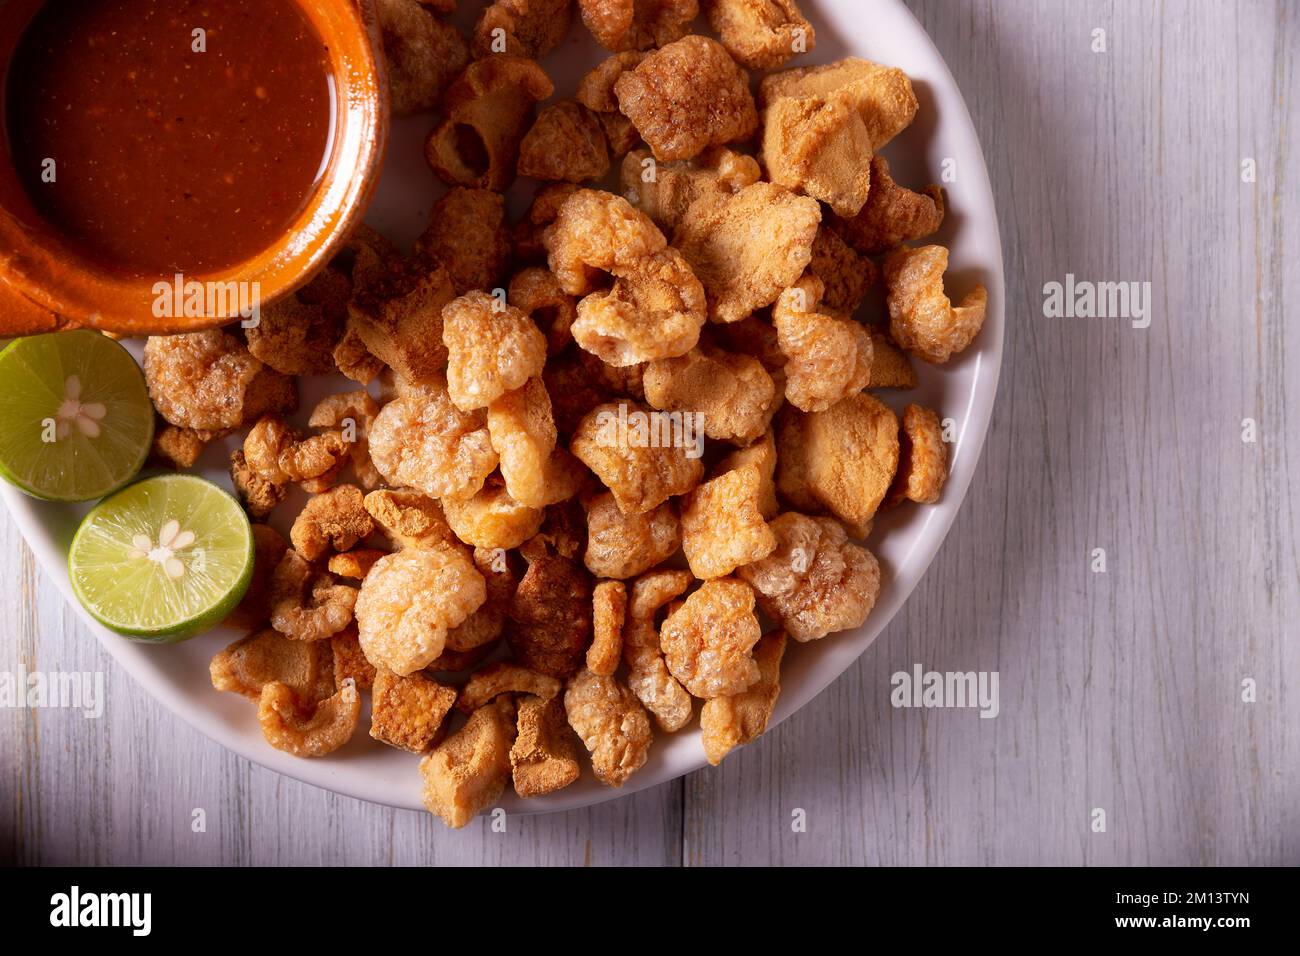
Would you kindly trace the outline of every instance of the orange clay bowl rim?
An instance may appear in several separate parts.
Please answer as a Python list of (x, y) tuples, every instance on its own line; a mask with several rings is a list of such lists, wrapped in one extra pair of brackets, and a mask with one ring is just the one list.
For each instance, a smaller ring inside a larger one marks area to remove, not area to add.
[[(362, 218), (378, 179), (388, 132), (389, 98), (375, 0), (295, 0), (327, 46), (336, 102), (330, 159), (310, 198), (281, 236), (268, 249), (233, 267), (211, 273), (188, 275), (184, 279), (210, 283), (257, 283), (259, 306), (269, 305), (300, 287), (335, 255)], [(172, 276), (127, 277), (109, 272), (72, 250), (51, 229), (34, 224), (35, 216), (17, 217), (11, 207), (27, 201), (10, 167), (5, 169), (0, 195), (0, 335), (17, 335), (81, 327), (128, 335), (183, 333), (225, 324), (239, 317), (236, 313), (199, 316), (154, 316), (155, 284), (174, 281)], [(6, 62), (12, 51), (12, 41), (0, 54)], [(3, 166), (9, 166), (6, 147)]]

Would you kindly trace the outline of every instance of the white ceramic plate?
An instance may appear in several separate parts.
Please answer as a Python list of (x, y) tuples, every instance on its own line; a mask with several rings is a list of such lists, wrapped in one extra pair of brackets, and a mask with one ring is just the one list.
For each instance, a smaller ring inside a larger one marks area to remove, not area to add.
[[(951, 475), (938, 505), (896, 508), (878, 520), (869, 544), (882, 563), (883, 583), (878, 602), (865, 626), (809, 645), (791, 644), (783, 665), (782, 690), (772, 725), (790, 716), (832, 682), (866, 650), (916, 586), (951, 526), (976, 468), (994, 402), (1002, 351), (1004, 290), (998, 223), (983, 154), (965, 104), (945, 63), (920, 25), (898, 0), (802, 0), (817, 33), (816, 49), (790, 65), (823, 64), (852, 54), (902, 68), (912, 79), (921, 106), (913, 126), (885, 149), (898, 182), (915, 187), (939, 181), (945, 166), (955, 171), (956, 180), (944, 181), (950, 208), (938, 241), (951, 247), (950, 289), (959, 296), (978, 280), (989, 290), (988, 319), (972, 347), (940, 371), (917, 361), (921, 387), (910, 393), (881, 393), (897, 410), (908, 401), (920, 402), (955, 420), (957, 439), (951, 455)], [(102, 644), (154, 698), (207, 736), (252, 761), (317, 786), (354, 797), (403, 808), (420, 808), (417, 758), (372, 742), (362, 728), (347, 747), (323, 759), (298, 759), (271, 748), (262, 738), (252, 706), (242, 696), (214, 692), (208, 678), (208, 660), (239, 634), (223, 628), (177, 646), (149, 646), (128, 642), (91, 620), (72, 597), (66, 570), (66, 548), (85, 509), (37, 501), (0, 482), (5, 502), (38, 561)], [(420, 145), (433, 120), (419, 116), (396, 123), (384, 173), (367, 221), (403, 244), (424, 230), (429, 208), (442, 190), (424, 164)], [(508, 812), (538, 812), (581, 807), (668, 781), (705, 765), (697, 723), (674, 735), (658, 734), (648, 762), (620, 792), (602, 786), (587, 772), (575, 785), (548, 797), (523, 802), (508, 792), (499, 803)], [(606, 55), (576, 22), (568, 40), (545, 59), (560, 95), (570, 95), (579, 77)], [(229, 442), (206, 451), (198, 470), (225, 485)], [(305, 383), (302, 406), (308, 410), (321, 394), (344, 387), (341, 380)], [(517, 215), (530, 190), (521, 184), (510, 197)]]

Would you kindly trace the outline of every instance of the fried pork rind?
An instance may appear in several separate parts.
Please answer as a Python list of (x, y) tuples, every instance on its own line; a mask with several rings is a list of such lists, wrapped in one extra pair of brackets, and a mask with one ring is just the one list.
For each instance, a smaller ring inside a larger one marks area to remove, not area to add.
[(821, 281), (824, 287), (822, 304), (832, 311), (852, 316), (862, 304), (867, 291), (877, 281), (877, 269), (870, 259), (861, 256), (834, 231), (823, 224), (814, 243), (808, 273)]
[(612, 162), (617, 162), (641, 142), (640, 135), (631, 121), (620, 112), (597, 113), (605, 135)]
[(374, 465), (390, 484), (412, 488), (436, 498), (465, 499), (477, 493), (488, 475), (496, 468), (498, 458), (492, 449), (484, 411), (463, 412), (452, 402), (445, 382), (437, 381), (430, 387), (412, 388), (383, 407), (376, 419), (370, 435), (370, 454)]
[(520, 145), (517, 174), (542, 180), (578, 183), (585, 181), (602, 179), (610, 169), (610, 156), (603, 127), (597, 115), (574, 100), (561, 100), (542, 109)]
[(473, 51), (476, 58), (505, 54), (534, 59), (540, 58), (559, 44), (567, 34), (571, 22), (573, 0), (496, 0), (484, 10), (474, 29)]
[(570, 559), (576, 559), (583, 546), (586, 536), (586, 526), (580, 503), (575, 500), (547, 507), (541, 532), (519, 549), (519, 553), (529, 564), (540, 556), (555, 555)]
[(636, 51), (626, 51), (609, 57), (582, 78), (575, 93), (575, 100), (595, 113), (604, 133), (611, 158), (616, 159), (624, 155), (640, 141), (639, 135), (630, 120), (620, 112), (614, 86), (620, 76), (625, 72), (636, 67), (644, 58), (646, 54)]
[(786, 512), (770, 524), (779, 544), (771, 555), (739, 570), (738, 575), (755, 589), (763, 611), (780, 622), (792, 638), (801, 642), (815, 641), (833, 632), (859, 627), (865, 622), (876, 600), (880, 584), (879, 563), (869, 551), (848, 541), (846, 531), (833, 519)]
[(379, 409), (378, 403), (364, 390), (354, 390), (329, 395), (321, 399), (311, 411), (308, 423), (309, 427), (318, 428), (344, 427), (350, 418), (359, 434), (364, 435)]
[(822, 215), (818, 202), (771, 183), (755, 183), (730, 196), (692, 205), (678, 226), (673, 239), (707, 292), (709, 320), (724, 323), (736, 322), (773, 303), (783, 290), (793, 285), (811, 262), (813, 247)]
[(571, 327), (577, 316), (577, 303), (575, 298), (565, 293), (556, 277), (547, 268), (529, 267), (518, 272), (509, 282), (508, 301), (525, 314), (541, 329), (546, 337), (548, 355), (555, 356), (564, 350), (572, 340)]
[(976, 285), (955, 308), (944, 291), (944, 274), (947, 268), (949, 254), (945, 246), (929, 245), (917, 248), (900, 247), (886, 257), (884, 270), (891, 335), (900, 347), (933, 364), (944, 364), (955, 354), (963, 351), (980, 331), (986, 315), (987, 291), (983, 285)]
[(776, 548), (776, 539), (760, 512), (760, 498), (762, 494), (762, 476), (757, 465), (750, 464), (725, 472), (718, 477), (704, 483), (686, 496), (682, 511), (683, 549), (693, 575), (703, 580), (726, 576), (738, 568), (767, 556)]
[[(573, 97), (536, 110), (554, 89), (533, 58), (558, 45), (571, 12), (570, 0), (495, 0), (482, 12), (473, 38), (477, 56), (441, 97), (444, 117), (425, 143), (428, 162), (450, 185), (409, 258), (364, 226), (308, 286), (264, 311), (261, 328), (149, 342), (150, 388), (175, 406), (158, 436), (159, 454), (190, 468), (206, 442), (257, 421), (232, 459), (232, 476), (250, 514), (267, 514), (295, 483), (311, 496), (286, 541), (255, 525), (254, 584), (231, 619), (255, 630), (211, 661), (213, 685), (259, 701), (259, 720), (271, 745), (309, 757), (344, 745), (359, 719), (358, 689), (374, 687), (371, 737), (421, 755), (424, 804), (457, 828), (497, 799), (510, 775), (521, 798), (553, 793), (580, 777), (576, 730), (601, 781), (617, 788), (647, 760), (653, 721), (669, 734), (689, 725), (699, 696), (704, 752), (712, 764), (765, 731), (774, 711), (785, 644), (860, 626), (876, 602), (882, 573), (874, 556), (849, 538), (868, 534), (879, 506), (938, 500), (948, 467), (937, 414), (914, 404), (899, 418), (864, 389), (916, 386), (907, 350), (941, 363), (978, 333), (987, 298), (981, 286), (955, 309), (943, 293), (946, 249), (900, 247), (940, 227), (944, 198), (937, 186), (918, 194), (896, 185), (875, 149), (909, 123), (917, 103), (902, 73), (858, 59), (770, 76), (762, 84), (765, 167), (727, 144), (751, 139), (759, 123), (744, 67), (777, 67), (814, 39), (794, 0), (710, 0), (708, 12), (724, 43), (684, 34), (697, 0), (580, 0), (592, 31), (624, 48), (585, 76)], [(386, 50), (397, 93), (447, 84), (422, 66), (443, 50), (400, 50), (427, 21), (464, 55), (464, 40), (427, 11), (450, 12), (456, 0), (382, 0)], [(297, 404), (291, 375), (334, 368), (379, 388), (329, 396), (312, 411), (306, 437), (280, 416)], [(884, 252), (890, 334), (854, 321)], [(511, 227), (503, 194), (517, 174), (545, 180), (523, 220)], [(575, 185), (602, 176), (620, 158), (623, 196)], [(705, 481), (704, 438), (735, 444), (715, 452)], [(781, 628), (762, 637), (756, 605)], [(666, 569), (680, 547), (690, 571)], [(350, 461), (357, 484), (339, 484)]]
[(942, 437), (942, 428), (938, 415), (930, 409), (910, 403), (904, 410), (902, 422), (900, 460), (897, 474), (887, 500), (889, 504), (896, 504), (906, 499), (917, 503), (932, 504), (938, 501), (947, 476), (947, 448)]
[(287, 495), (289, 487), (287, 483), (276, 483), (260, 476), (248, 463), (241, 448), (232, 452), (229, 472), (237, 496), (251, 517), (262, 518), (268, 515)]
[(440, 379), (447, 361), (447, 352), (443, 344), (443, 309), (456, 295), (448, 270), (436, 264), (396, 260), (389, 269), (356, 292), (349, 304), (348, 328), (360, 338), (368, 353), (391, 368), (404, 382), (415, 385), (432, 384)]
[(635, 270), (641, 262), (663, 251), (667, 246), (667, 240), (650, 219), (619, 196), (599, 190), (579, 189), (570, 194), (559, 207), (543, 238), (548, 254), (550, 267), (565, 293), (580, 296), (599, 290), (604, 272), (618, 276)]
[(690, 159), (709, 147), (748, 140), (758, 127), (758, 116), (746, 75), (717, 40), (691, 34), (648, 55), (638, 66), (621, 74), (614, 86), (621, 113), (627, 116), (660, 162)]
[(649, 716), (632, 692), (614, 676), (602, 676), (585, 669), (568, 681), (564, 697), (564, 707), (569, 725), (578, 735), (591, 756), (592, 768), (597, 778), (605, 785), (618, 788), (646, 762), (653, 737)]
[(319, 757), (335, 751), (351, 739), (360, 718), (360, 696), (354, 684), (346, 681), (331, 697), (310, 706), (304, 706), (291, 687), (273, 680), (263, 686), (259, 701), (258, 720), (266, 740), (273, 747), (299, 757)]
[(540, 374), (546, 359), (546, 339), (525, 313), (483, 292), (473, 291), (451, 302), (443, 309), (443, 339), (449, 354), (447, 373), (448, 393), (455, 406), (466, 412), (484, 408), (506, 393), (522, 387), (532, 377)]
[(665, 570), (645, 574), (633, 583), (623, 633), (623, 659), (627, 666), (627, 685), (653, 716), (662, 730), (670, 733), (679, 730), (690, 721), (693, 711), (693, 703), (687, 691), (669, 671), (661, 652), (659, 630), (656, 621), (657, 612), (685, 592), (692, 582), (691, 574), (685, 571)]
[(771, 179), (828, 203), (840, 217), (855, 217), (867, 202), (871, 186), (871, 156), (911, 122), (918, 105), (909, 79), (902, 71), (853, 57), (827, 65), (791, 70), (767, 76), (761, 84), (760, 99), (764, 106), (763, 160)]
[(619, 276), (608, 291), (595, 292), (582, 299), (571, 331), (578, 344), (610, 365), (621, 367), (684, 354), (694, 347), (705, 319), (706, 293), (677, 249), (668, 248), (640, 261), (636, 267)]
[(779, 669), (787, 641), (785, 632), (775, 631), (763, 636), (754, 648), (754, 657), (759, 669), (759, 678), (750, 688), (736, 695), (716, 697), (705, 702), (700, 717), (702, 740), (707, 759), (715, 767), (734, 748), (751, 742), (765, 731), (780, 692)]
[[(298, 300), (308, 305), (321, 307), (328, 314), (342, 316), (346, 315), (346, 305), (352, 290), (352, 272), (355, 267), (356, 253), (346, 244), (343, 249), (295, 293)], [(374, 231), (365, 226), (366, 234), (359, 229), (353, 234), (352, 241), (372, 243), (372, 249), (387, 241), (380, 237), (372, 241), (367, 234)], [(364, 266), (359, 277), (364, 279)]]
[(666, 619), (660, 631), (660, 643), (669, 672), (695, 697), (707, 698), (740, 693), (758, 680), (760, 672), (750, 652), (762, 634), (754, 612), (755, 594), (749, 585), (733, 578), (718, 578), (706, 582)]
[(500, 796), (511, 774), (510, 751), (516, 735), (514, 703), (504, 697), (475, 712), (464, 726), (445, 740), (419, 763), (424, 783), (422, 796), (425, 807), (453, 828), (462, 828)]
[(507, 393), (492, 403), (488, 413), (488, 426), (493, 448), (499, 455), (501, 473), (511, 498), (529, 508), (542, 508), (574, 497), (586, 470), (566, 449), (556, 449), (557, 432), (552, 417), (549, 397), (541, 378), (532, 378), (522, 388)]
[(534, 60), (503, 54), (495, 54), (470, 64), (449, 87), (444, 98), (445, 120), (430, 133), (425, 145), (426, 160), (435, 173), (447, 183), (503, 192), (515, 178), (520, 143), (527, 128), (534, 103), (548, 99), (554, 91), (552, 82)]
[(362, 492), (356, 486), (344, 484), (312, 497), (297, 517), (290, 531), (290, 538), (296, 551), (308, 561), (318, 561), (331, 552), (347, 551), (373, 531), (373, 520), (364, 508)]
[(619, 508), (628, 515), (650, 511), (671, 497), (686, 493), (698, 484), (703, 474), (703, 464), (699, 459), (689, 457), (685, 448), (652, 440), (662, 435), (649, 436), (643, 444), (630, 426), (627, 435), (621, 435), (618, 425), (620, 408), (624, 406), (628, 415), (638, 412), (646, 416), (645, 421), (653, 422), (647, 407), (629, 401), (621, 404), (607, 403), (593, 409), (580, 422), (570, 444), (571, 451), (591, 469), (611, 491)]
[(577, 0), (584, 23), (600, 45), (614, 52), (647, 49), (672, 43), (688, 33), (690, 24), (698, 14), (698, 0)]
[(764, 77), (760, 89), (760, 100), (766, 106), (782, 99), (810, 98), (846, 103), (858, 115), (866, 129), (871, 146), (870, 151), (860, 158), (865, 167), (870, 157), (911, 123), (918, 106), (910, 80), (902, 70), (851, 57), (830, 64), (789, 70)]
[[(387, 280), (389, 272), (401, 266), (402, 256), (388, 239), (363, 224), (353, 232), (344, 248), (330, 264), (349, 279), (349, 298), (353, 292), (363, 291)], [(358, 330), (356, 320), (350, 318), (332, 353), (335, 364), (341, 373), (357, 382), (368, 384), (384, 370), (386, 363), (368, 349)], [(371, 332), (372, 340), (387, 329), (382, 328)], [(350, 297), (343, 305), (345, 313), (349, 312)], [(386, 341), (392, 336), (384, 336)]]
[(329, 697), (335, 693), (335, 669), (330, 646), (323, 642), (303, 642), (290, 640), (272, 629), (266, 628), (235, 641), (213, 657), (210, 663), (210, 676), (213, 687), (219, 691), (236, 693), (255, 701), (260, 699), (263, 687), (272, 682), (278, 682), (288, 687), (299, 701), (308, 707)]
[(582, 667), (592, 632), (592, 584), (585, 570), (567, 557), (544, 555), (533, 560), (515, 592), (510, 605), (509, 615), (514, 626), (507, 630), (507, 641), (518, 662), (526, 667), (552, 677), (567, 678)]
[(533, 377), (519, 388), (502, 395), (488, 407), (488, 428), (492, 446), (500, 460), (500, 470), (510, 497), (526, 507), (541, 508), (553, 503), (548, 485), (548, 465), (555, 449), (557, 434), (551, 412), (550, 398), (540, 377)]
[(779, 403), (779, 394), (775, 383), (758, 359), (748, 355), (730, 353), (704, 345), (680, 357), (649, 362), (644, 373), (644, 389), (647, 402), (656, 409), (702, 412), (706, 437), (745, 445), (757, 439), (767, 429)]
[(289, 545), (281, 535), (267, 524), (255, 522), (250, 525), (254, 541), (254, 567), (248, 588), (238, 606), (223, 623), (229, 627), (244, 628), (260, 627), (270, 620), (270, 587), (273, 574)]
[(859, 115), (850, 104), (842, 100), (813, 97), (777, 98), (763, 110), (762, 159), (772, 181), (825, 202), (836, 212), (845, 216), (855, 215), (866, 203), (871, 186), (869, 161), (872, 140)]
[[(355, 626), (351, 626), (341, 632), (330, 637), (330, 645), (333, 652), (334, 686), (341, 686), (345, 680), (351, 679), (359, 689), (371, 689), (373, 685), (376, 671), (374, 666), (366, 658), (360, 646)], [(315, 643), (302, 645), (308, 647), (321, 646)]]
[[(293, 433), (289, 441), (281, 445), (276, 461), (279, 472), (290, 481), (305, 483), (317, 479), (324, 478), (340, 469), (350, 452), (349, 444), (339, 430), (328, 430), (300, 439)], [(244, 450), (251, 463), (256, 459), (246, 438)], [(314, 493), (320, 489), (305, 489)]]
[(815, 32), (810, 24), (802, 15), (794, 0), (705, 0), (710, 26), (719, 34), (722, 43), (736, 61), (750, 70), (769, 70), (782, 66), (798, 53), (810, 52), (815, 47)]
[(790, 404), (805, 411), (824, 411), (843, 399), (864, 389), (870, 380), (873, 346), (870, 334), (864, 326), (843, 315), (819, 307), (824, 289), (821, 280), (811, 276), (806, 276), (782, 294), (771, 312), (781, 350), (787, 357), (785, 395)]
[(490, 479), (474, 497), (461, 500), (445, 499), (443, 503), (444, 515), (459, 540), (474, 547), (492, 549), (510, 549), (518, 547), (536, 534), (545, 515), (541, 509), (527, 507), (513, 499), (499, 480)]
[(453, 187), (431, 209), (428, 229), (415, 241), (416, 256), (446, 267), (456, 294), (463, 295), (472, 290), (491, 290), (503, 284), (511, 253), (510, 231), (507, 223), (504, 195), (486, 190)]
[(610, 290), (592, 293), (578, 303), (577, 319), (573, 325), (573, 337), (582, 348), (609, 364), (619, 367), (686, 354), (699, 340), (699, 329), (705, 322), (705, 292), (679, 252), (673, 248), (666, 248), (615, 280)]
[(448, 85), (470, 60), (468, 43), (455, 28), (438, 20), (415, 0), (378, 0), (377, 6), (393, 111), (398, 116), (435, 109)]
[(454, 536), (446, 521), (441, 507), (436, 500), (414, 491), (384, 489), (371, 492), (364, 497), (364, 506), (376, 523), (396, 546), (420, 549), (435, 549), (452, 541)]
[(584, 562), (591, 573), (599, 578), (626, 579), (634, 577), (662, 562), (676, 552), (680, 545), (680, 528), (676, 509), (671, 501), (666, 501), (647, 511), (639, 513), (624, 513), (610, 492), (602, 492), (583, 500), (587, 513), (588, 534)]
[(236, 338), (217, 328), (188, 334), (148, 337), (144, 348), (143, 367), (150, 396), (156, 409), (172, 425), (206, 431), (220, 431), (239, 427), (269, 412), (292, 411), (297, 406), (297, 395), (293, 380), (263, 364)]
[(519, 579), (510, 554), (502, 549), (475, 548), (473, 554), (474, 565), (484, 578), (487, 596), (483, 604), (466, 618), (464, 622), (448, 631), (443, 654), (428, 667), (435, 669), (459, 670), (464, 668), (445, 665), (463, 663), (469, 655), (491, 650), (491, 646), (500, 638)]
[(304, 482), (320, 478), (341, 467), (349, 454), (349, 444), (339, 430), (330, 430), (304, 438), (276, 415), (267, 415), (258, 420), (245, 437), (242, 452), (243, 463), (260, 479), (279, 485), (295, 482)]
[(396, 246), (386, 237), (363, 222), (352, 231), (343, 249), (331, 260), (331, 264), (348, 277), (352, 291), (368, 288), (372, 283), (381, 280), (391, 267), (392, 263), (401, 259), (401, 255)]
[(339, 372), (352, 380), (366, 385), (376, 378), (386, 367), (384, 362), (369, 352), (364, 341), (355, 328), (347, 328), (337, 343), (332, 356)]
[(886, 334), (872, 331), (871, 336), (873, 345), (871, 373), (868, 388), (891, 388), (914, 389), (918, 383), (915, 371), (905, 353), (900, 350)]
[(372, 738), (393, 747), (415, 753), (426, 753), (438, 742), (445, 728), (445, 719), (457, 700), (457, 690), (418, 673), (400, 677), (385, 667), (376, 667), (373, 685), (371, 726), (369, 733)]
[(623, 639), (623, 630), (627, 606), (627, 589), (622, 581), (600, 581), (593, 590), (593, 641), (586, 654), (586, 668), (599, 675), (608, 676), (615, 672), (622, 657)]
[(549, 501), (548, 508), (572, 501), (583, 489), (592, 483), (591, 473), (577, 457), (563, 447), (557, 447), (547, 462), (546, 478), (552, 489), (546, 496)]
[(719, 198), (731, 195), (761, 179), (761, 168), (753, 158), (723, 147), (707, 149), (692, 160), (655, 164), (649, 149), (635, 149), (625, 157), (620, 167), (620, 187), (626, 199), (652, 219), (659, 227), (667, 232), (674, 230), (692, 204), (703, 197)]
[(378, 559), (382, 558), (388, 552), (375, 548), (359, 548), (342, 554), (330, 554), (328, 565), (330, 574), (358, 581), (363, 580)]
[[(282, 485), (292, 480), (281, 465), (281, 455), (298, 441), (299, 435), (279, 415), (267, 415), (261, 417), (248, 432), (244, 439), (242, 451), (248, 468), (266, 480)], [(333, 460), (316, 461), (314, 455), (311, 464), (313, 468), (319, 465), (321, 473), (334, 465)]]
[(933, 183), (918, 193), (898, 185), (891, 177), (888, 162), (877, 154), (871, 161), (871, 189), (866, 202), (857, 215), (850, 218), (834, 217), (830, 226), (861, 254), (868, 255), (883, 253), (900, 244), (926, 238), (939, 230), (945, 215), (945, 204), (942, 189)]
[(338, 429), (349, 446), (349, 459), (358, 482), (364, 489), (372, 490), (382, 483), (383, 479), (371, 461), (369, 453), (369, 433), (379, 409), (378, 404), (364, 389), (329, 395), (320, 401), (312, 411), (308, 423), (309, 427), (318, 428)]
[(727, 472), (750, 466), (757, 468), (759, 477), (758, 508), (763, 518), (769, 521), (777, 515), (779, 510), (776, 494), (775, 472), (777, 461), (775, 438), (770, 428), (764, 434), (762, 439), (747, 447), (733, 452), (718, 462), (713, 471), (713, 477), (719, 477)]
[(315, 495), (323, 493), (334, 487), (342, 472), (344, 463), (340, 460), (336, 465), (318, 477), (303, 480), (299, 484), (303, 491), (310, 495)]
[[(544, 232), (557, 217), (560, 209), (570, 196), (579, 190), (579, 186), (569, 183), (552, 182), (543, 184), (537, 191), (527, 212), (514, 226), (512, 236), (516, 261), (545, 264), (548, 254), (543, 240)], [(514, 302), (514, 295), (509, 298)], [(517, 307), (523, 307), (516, 302)]]
[(567, 443), (586, 414), (598, 405), (616, 397), (610, 388), (590, 370), (581, 356), (590, 354), (577, 350), (559, 356), (549, 361), (543, 371), (542, 377), (552, 401), (552, 412), (560, 442)]
[(456, 708), (468, 714), (484, 706), (501, 694), (524, 693), (548, 700), (557, 696), (562, 688), (560, 680), (512, 663), (502, 661), (488, 665), (475, 672), (461, 690), (456, 702)]
[(780, 349), (776, 330), (770, 322), (757, 316), (751, 316), (736, 322), (716, 326), (709, 328), (715, 340), (731, 351), (742, 353), (756, 357), (775, 378), (782, 374), (787, 358)]
[(578, 357), (596, 381), (613, 394), (633, 398), (639, 401), (645, 401), (644, 374), (649, 363), (641, 363), (625, 366), (609, 365), (595, 355), (584, 350), (579, 350)]
[(451, 673), (469, 671), (481, 664), (495, 649), (496, 641), (467, 651), (454, 651), (445, 647), (443, 653), (424, 670), (429, 673), (447, 672)]
[[(435, 674), (440, 673), (471, 672), (497, 650), (500, 634), (485, 643), (462, 652), (445, 646), (443, 653), (424, 669), (426, 673)], [(463, 624), (449, 633), (449, 636), (468, 627), (473, 627), (476, 616), (482, 612), (481, 608)]]
[(377, 666), (384, 665), (402, 677), (428, 666), (442, 653), (449, 630), (461, 624), (486, 601), (486, 581), (461, 547), (449, 545), (431, 550), (405, 549), (379, 560), (366, 577), (355, 603), (359, 639), (367, 658)]
[(540, 796), (560, 790), (577, 780), (581, 773), (576, 743), (566, 719), (563, 701), (558, 697), (548, 700), (524, 694), (518, 700), (517, 736), (510, 752), (514, 790), (523, 799)]
[(594, 112), (599, 113), (619, 112), (618, 102), (614, 87), (618, 79), (624, 73), (640, 64), (647, 54), (639, 51), (626, 51), (612, 54), (581, 78), (575, 93), (575, 100)]
[(174, 468), (184, 470), (192, 468), (208, 445), (215, 440), (229, 434), (228, 430), (212, 431), (184, 428), (166, 423), (155, 431), (151, 453), (153, 457), (161, 459)]
[(899, 459), (898, 420), (892, 410), (868, 393), (854, 394), (823, 412), (805, 413), (787, 407), (780, 417), (777, 437), (778, 457), (778, 487), (782, 494), (803, 511), (824, 508), (854, 527), (863, 527), (874, 516), (893, 480)]
[(351, 623), (358, 595), (356, 588), (336, 583), (328, 574), (317, 572), (308, 561), (294, 550), (288, 550), (283, 554), (272, 576), (270, 590), (271, 624), (278, 631), (291, 639), (301, 641), (320, 641), (340, 632)]
[(343, 331), (346, 314), (344, 306), (307, 303), (299, 293), (262, 307), (256, 324), (248, 326), (245, 331), (249, 353), (268, 366), (286, 375), (305, 375), (326, 374), (335, 368), (333, 351)]
[[(578, 305), (578, 317), (570, 330), (580, 346), (613, 366), (629, 366), (653, 359), (683, 354), (696, 344), (704, 320), (705, 292), (680, 254), (667, 246), (666, 240), (651, 220), (620, 197), (604, 192), (582, 189), (568, 198), (544, 236), (552, 271), (567, 294), (587, 296)], [(596, 292), (605, 273), (616, 277), (611, 288)]]

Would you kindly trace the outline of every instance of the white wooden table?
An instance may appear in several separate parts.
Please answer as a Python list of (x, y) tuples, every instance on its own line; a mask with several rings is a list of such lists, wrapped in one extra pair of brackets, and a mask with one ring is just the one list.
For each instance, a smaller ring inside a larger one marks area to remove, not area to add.
[[(359, 803), (289, 780), (232, 756), (159, 708), (114, 665), (38, 570), (9, 520), (0, 520), (0, 670), (104, 671), (109, 705), (100, 721), (62, 710), (0, 710), (0, 860), (49, 863), (402, 864), (1300, 864), (1300, 570), (1296, 548), (1300, 462), (1291, 446), (1300, 426), (1300, 338), (1286, 352), (1285, 334), (1300, 335), (1300, 81), (1300, 10), (1287, 1), (1103, 2), (1099, 0), (909, 0), (955, 73), (980, 129), (1000, 208), (1009, 294), (1007, 353), (992, 431), (964, 510), (920, 588), (871, 650), (818, 699), (759, 743), (679, 782), (578, 813), (512, 819), (504, 835), (478, 823), (453, 833), (428, 816)], [(917, 663), (939, 670), (998, 670), (1002, 713), (987, 721), (970, 711), (891, 708), (889, 675)], [(1154, 312), (1145, 331), (1124, 320), (1044, 318), (1042, 286), (1068, 274), (1092, 281), (1150, 281)], [(1094, 548), (1106, 549), (1106, 573), (1092, 572)], [(206, 833), (191, 832), (194, 809), (206, 811)], [(806, 812), (807, 832), (791, 832), (794, 810)], [(1257, 422), (1257, 442), (1242, 441), (1245, 418)], [(1095, 808), (1106, 811), (1106, 832), (1093, 832)], [(1257, 686), (1255, 703), (1242, 701), (1244, 679)], [(1243, 183), (1243, 161), (1253, 160), (1256, 181)]]

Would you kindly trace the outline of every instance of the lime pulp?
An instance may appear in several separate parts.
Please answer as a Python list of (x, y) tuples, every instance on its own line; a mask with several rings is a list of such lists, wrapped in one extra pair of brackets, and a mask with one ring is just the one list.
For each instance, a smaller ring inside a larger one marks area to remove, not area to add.
[(154, 412), (140, 367), (122, 345), (93, 331), (79, 330), (19, 338), (0, 351), (0, 475), (26, 493), (40, 498), (63, 501), (83, 501), (102, 497), (129, 481), (140, 469), (149, 453), (154, 429)]
[(74, 593), (85, 609), (105, 627), (136, 640), (171, 643), (194, 636), (220, 623), (242, 599), (252, 576), (254, 545), (248, 518), (234, 498), (216, 485), (196, 476), (175, 474), (142, 479), (106, 498), (89, 512), (74, 535), (69, 554), (69, 571)]

